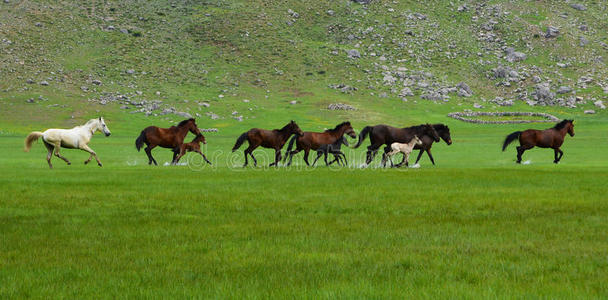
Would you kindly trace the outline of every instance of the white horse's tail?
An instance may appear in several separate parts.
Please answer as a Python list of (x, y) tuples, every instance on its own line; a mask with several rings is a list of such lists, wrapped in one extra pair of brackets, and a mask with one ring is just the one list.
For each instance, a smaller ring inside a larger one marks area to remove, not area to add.
[(24, 151), (28, 153), (31, 148), (32, 143), (40, 138), (43, 134), (42, 132), (34, 131), (36, 132), (32, 132), (26, 137), (25, 142), (25, 144)]

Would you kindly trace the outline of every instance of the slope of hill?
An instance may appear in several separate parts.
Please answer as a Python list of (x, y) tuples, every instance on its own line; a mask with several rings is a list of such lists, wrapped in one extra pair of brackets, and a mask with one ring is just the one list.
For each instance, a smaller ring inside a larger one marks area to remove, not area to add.
[(373, 1), (367, 5), (349, 1), (317, 1), (314, 6), (301, 1), (117, 1), (82, 3), (78, 1), (9, 1), (0, 4), (0, 53), (0, 97), (6, 117), (1, 121), (3, 127), (16, 130), (54, 118), (43, 112), (51, 111), (58, 118), (51, 123), (69, 125), (101, 112), (127, 121), (158, 117), (172, 121), (191, 115), (205, 119), (210, 126), (228, 127), (270, 113), (289, 113), (292, 100), (300, 113), (317, 114), (333, 102), (346, 102), (358, 108), (360, 113), (350, 115), (354, 119), (369, 120), (401, 110), (436, 111), (435, 102), (451, 108), (493, 107), (514, 105), (536, 110), (547, 110), (527, 107), (548, 105), (598, 109), (608, 94), (605, 65), (608, 39), (607, 4), (603, 2), (455, 1)]

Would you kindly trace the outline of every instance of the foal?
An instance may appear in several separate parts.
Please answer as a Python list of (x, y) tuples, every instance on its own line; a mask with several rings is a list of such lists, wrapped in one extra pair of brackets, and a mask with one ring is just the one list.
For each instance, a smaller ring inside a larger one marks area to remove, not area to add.
[(203, 135), (199, 133), (191, 142), (182, 144), (179, 149), (179, 153), (176, 158), (174, 164), (177, 164), (181, 157), (185, 155), (188, 152), (195, 152), (201, 155), (206, 162), (210, 165), (212, 164), (207, 158), (201, 151), (200, 147), (200, 143), (206, 144), (206, 141)]
[(388, 152), (387, 155), (391, 163), (391, 166), (394, 166), (392, 160), (392, 156), (400, 152), (404, 153), (404, 161), (407, 165), (409, 157), (409, 156), (413, 150), (416, 145), (422, 145), (422, 141), (419, 139), (417, 135), (416, 135), (407, 143), (401, 143), (395, 142), (391, 144), (391, 147), (392, 151)]
[(349, 145), (347, 139), (343, 136), (342, 138), (337, 140), (335, 143), (331, 144), (322, 145), (317, 151), (317, 156), (312, 164), (314, 166), (319, 158), (323, 155), (325, 155), (325, 160), (327, 160), (328, 153), (334, 154), (334, 160), (328, 163), (330, 165), (336, 162), (340, 165), (347, 166), (347, 160), (344, 153), (341, 150), (341, 145), (343, 144), (348, 147)]

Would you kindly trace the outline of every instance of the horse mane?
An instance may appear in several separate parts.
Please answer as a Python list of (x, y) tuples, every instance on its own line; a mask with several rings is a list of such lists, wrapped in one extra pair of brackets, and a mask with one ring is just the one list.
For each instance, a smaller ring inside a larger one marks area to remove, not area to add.
[(179, 125), (177, 125), (178, 127), (185, 126), (188, 122), (192, 121), (192, 122), (196, 121), (192, 118), (184, 120), (177, 124)]
[(447, 125), (439, 123), (440, 124), (434, 124), (432, 125), (436, 131), (443, 131), (448, 130), (449, 132), (449, 127)]
[(557, 130), (563, 129), (566, 125), (567, 124), (573, 122), (570, 120), (565, 119), (555, 125), (553, 128)]
[(350, 122), (348, 121), (344, 122), (343, 122), (337, 125), (335, 128), (331, 129), (325, 130), (325, 132), (334, 132), (336, 131), (343, 126), (348, 125), (350, 125)]
[(201, 142), (203, 138), (203, 135), (201, 134), (197, 134), (199, 135), (196, 135), (194, 139), (190, 142)]

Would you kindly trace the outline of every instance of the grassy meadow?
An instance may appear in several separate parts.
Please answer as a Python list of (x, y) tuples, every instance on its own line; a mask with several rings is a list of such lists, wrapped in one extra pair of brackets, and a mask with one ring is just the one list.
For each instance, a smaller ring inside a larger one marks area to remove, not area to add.
[[(514, 145), (500, 153), (500, 144), (507, 133), (529, 127), (543, 128), (550, 124), (518, 125), (474, 125), (446, 119), (451, 128), (454, 142), (450, 147), (442, 142), (434, 146), (435, 166), (424, 156), (419, 169), (378, 169), (379, 156), (369, 169), (356, 168), (364, 161), (364, 148), (347, 150), (351, 168), (304, 167), (301, 155), (294, 157), (295, 167), (241, 169), (243, 148), (233, 154), (228, 152), (241, 128), (233, 128), (233, 134), (208, 133), (205, 151), (215, 165), (204, 165), (193, 153), (183, 158), (188, 165), (150, 167), (144, 153), (135, 151), (133, 141), (139, 128), (125, 131), (108, 120), (113, 136), (96, 135), (91, 142), (105, 166), (82, 165), (88, 154), (74, 150), (62, 150), (73, 163), (70, 167), (54, 157), (54, 171), (46, 165), (44, 147), (38, 142), (29, 154), (22, 152), (23, 135), (8, 134), (0, 137), (0, 181), (4, 189), (0, 197), (0, 295), (7, 298), (86, 297), (135, 297), (284, 298), (525, 297), (576, 298), (606, 296), (607, 206), (605, 199), (608, 174), (606, 134), (598, 117), (576, 121), (575, 137), (566, 137), (562, 164), (552, 164), (553, 151), (536, 149), (523, 155), (529, 165), (516, 165)], [(158, 149), (153, 152), (161, 165), (170, 159), (170, 151)], [(262, 164), (268, 162), (273, 152), (262, 150), (254, 152)], [(354, 124), (358, 131), (364, 124)]]

